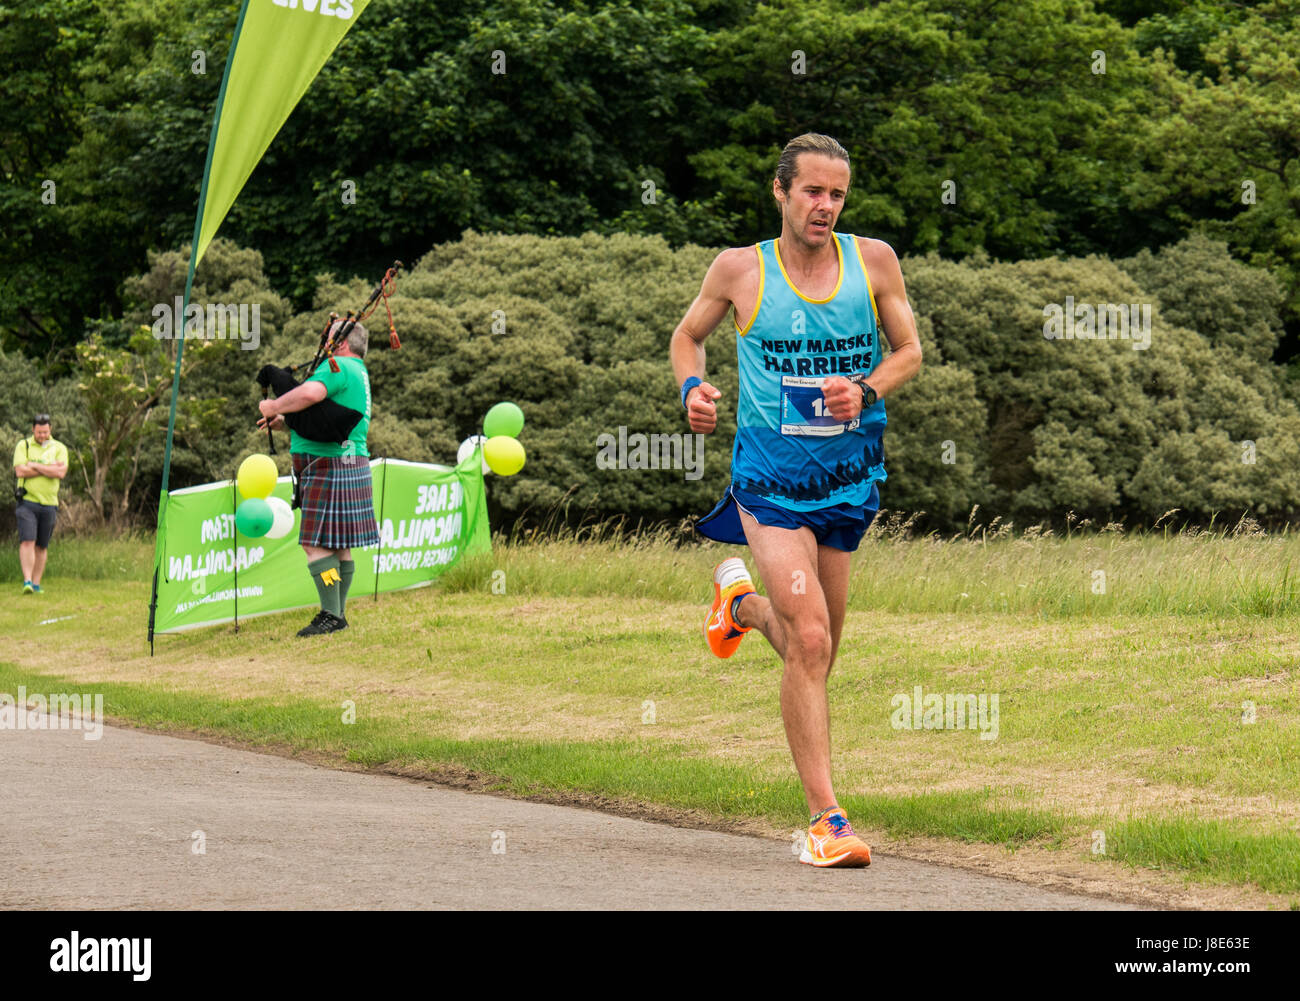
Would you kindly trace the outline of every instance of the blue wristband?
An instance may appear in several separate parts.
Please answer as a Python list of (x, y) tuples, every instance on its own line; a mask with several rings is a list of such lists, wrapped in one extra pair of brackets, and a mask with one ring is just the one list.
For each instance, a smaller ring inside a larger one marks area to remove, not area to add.
[(683, 384), (681, 391), (681, 400), (684, 410), (686, 407), (686, 401), (689, 394), (692, 389), (702, 384), (702, 379), (691, 375)]

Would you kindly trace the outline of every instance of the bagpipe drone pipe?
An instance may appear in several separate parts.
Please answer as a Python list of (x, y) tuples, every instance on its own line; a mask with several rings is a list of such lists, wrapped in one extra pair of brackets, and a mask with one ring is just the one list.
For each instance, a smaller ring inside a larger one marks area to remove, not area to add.
[[(257, 373), (256, 380), (263, 390), (263, 399), (269, 391), (280, 397), (301, 385), (294, 373), (305, 372), (304, 378), (309, 378), (324, 361), (328, 361), (331, 372), (338, 372), (340, 368), (333, 352), (345, 341), (356, 325), (370, 316), (382, 296), (388, 316), (390, 348), (395, 350), (401, 347), (395, 328), (388, 300), (394, 290), (396, 273), (403, 265), (396, 260), (387, 271), (362, 308), (355, 313), (349, 311), (343, 320), (335, 313), (331, 313), (322, 333), (316, 354), (310, 363), (285, 367), (266, 365)], [(285, 425), (303, 438), (316, 442), (339, 444), (345, 442), (363, 416), (361, 412), (326, 398), (299, 411), (282, 415)], [(270, 423), (266, 422), (270, 454), (276, 454)]]

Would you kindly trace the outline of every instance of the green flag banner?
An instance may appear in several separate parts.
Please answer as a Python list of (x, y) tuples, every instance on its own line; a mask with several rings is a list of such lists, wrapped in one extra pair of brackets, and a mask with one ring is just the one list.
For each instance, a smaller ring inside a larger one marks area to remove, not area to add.
[[(318, 604), (318, 598), (294, 530), (280, 539), (244, 537), (235, 526), (235, 509), (240, 499), (233, 480), (174, 491), (169, 497), (160, 531), (161, 564), (155, 632), (170, 632)], [(354, 549), (355, 574), (348, 597), (348, 607), (372, 594), (428, 585), (465, 555), (492, 550), (480, 456), (477, 452), (457, 468), (385, 459), (371, 461), (375, 512), (381, 535), (380, 545)], [(272, 495), (289, 501), (292, 491), (288, 476), (280, 479)]]
[(199, 210), (201, 222), (192, 259), (197, 264), (253, 170), (292, 111), (345, 34), (364, 11), (370, 0), (247, 0), (234, 36), (215, 118), (207, 172)]

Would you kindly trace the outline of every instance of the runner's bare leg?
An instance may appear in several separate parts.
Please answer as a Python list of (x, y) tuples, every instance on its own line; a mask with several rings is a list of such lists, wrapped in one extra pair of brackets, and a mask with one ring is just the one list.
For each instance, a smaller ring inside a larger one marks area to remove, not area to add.
[[(831, 629), (831, 669), (836, 659), (846, 613), (851, 554), (833, 547), (818, 546), (817, 576), (826, 597)], [(784, 659), (785, 639), (782, 626), (768, 599), (756, 594), (741, 603), (739, 625), (760, 629), (779, 656)]]
[[(747, 597), (740, 604), (740, 625), (758, 627), (784, 661), (780, 704), (787, 737), (810, 811), (813, 815), (836, 803), (830, 776), (829, 712), (826, 686), (832, 655), (832, 619), (818, 574), (818, 548), (810, 528), (792, 530), (760, 525), (751, 516), (741, 511), (742, 524), (759, 573), (769, 597)], [(846, 577), (839, 594), (846, 593)], [(838, 617), (842, 626), (842, 607)]]
[(818, 546), (818, 579), (824, 592), (830, 620), (831, 638), (831, 653), (827, 673), (833, 668), (845, 619), (852, 553), (827, 546)]

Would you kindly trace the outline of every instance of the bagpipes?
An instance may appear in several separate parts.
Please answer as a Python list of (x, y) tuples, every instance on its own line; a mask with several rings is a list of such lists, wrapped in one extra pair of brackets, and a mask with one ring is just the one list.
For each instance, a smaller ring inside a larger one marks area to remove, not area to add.
[[(308, 379), (324, 361), (328, 361), (331, 373), (340, 370), (333, 352), (345, 341), (356, 325), (369, 317), (382, 296), (386, 308), (389, 325), (389, 346), (394, 350), (401, 348), (388, 300), (395, 290), (395, 277), (403, 262), (395, 261), (370, 295), (363, 307), (355, 313), (348, 311), (345, 319), (340, 320), (338, 314), (331, 312), (321, 336), (316, 355), (309, 364), (284, 367), (265, 365), (255, 378), (263, 390), (263, 400), (271, 390), (279, 398), (301, 384), (294, 373), (304, 371)], [(302, 410), (282, 415), (286, 426), (303, 438), (322, 443), (340, 444), (345, 442), (363, 416), (361, 412), (326, 398)], [(276, 454), (269, 420), (267, 428), (270, 455)]]

